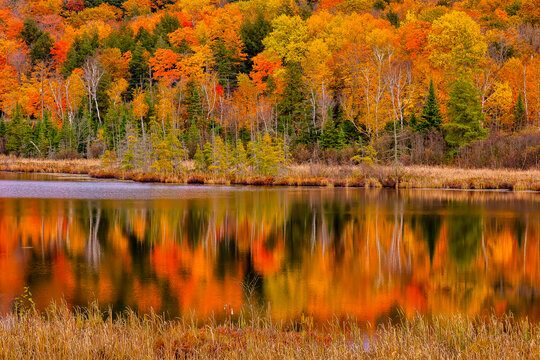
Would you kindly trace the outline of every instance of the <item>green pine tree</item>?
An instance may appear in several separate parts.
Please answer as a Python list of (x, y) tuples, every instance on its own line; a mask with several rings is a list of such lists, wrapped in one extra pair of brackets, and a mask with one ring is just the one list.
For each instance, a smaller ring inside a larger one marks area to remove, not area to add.
[(127, 149), (123, 156), (121, 163), (122, 165), (120, 169), (126, 171), (134, 169), (136, 164), (136, 160), (137, 148), (139, 141), (135, 135), (134, 130), (130, 129), (127, 136)]
[(195, 171), (198, 172), (202, 172), (206, 170), (207, 168), (204, 154), (200, 147), (201, 146), (198, 146), (193, 158), (194, 162)]
[(337, 148), (339, 139), (339, 133), (337, 129), (333, 120), (329, 119), (324, 124), (322, 133), (320, 139), (320, 146), (324, 149), (333, 148)]
[(486, 131), (481, 127), (485, 116), (482, 110), (477, 90), (471, 80), (461, 78), (456, 81), (450, 94), (450, 99), (448, 105), (448, 111), (449, 123), (444, 125), (446, 133), (445, 139), (448, 144), (456, 150), (478, 139), (485, 137)]
[(20, 107), (18, 105), (13, 113), (11, 120), (7, 125), (6, 134), (6, 152), (24, 156), (29, 154), (32, 150), (33, 146), (31, 145), (32, 137), (32, 129), (28, 121), (22, 115)]
[(522, 95), (523, 94), (519, 93), (517, 102), (515, 106), (514, 113), (514, 130), (522, 130), (525, 125), (526, 120), (526, 116), (524, 104)]
[(414, 117), (415, 121), (413, 126), (413, 119), (411, 119), (411, 127), (414, 131), (424, 133), (431, 131), (438, 131), (441, 129), (442, 121), (442, 117), (440, 111), (440, 107), (438, 103), (436, 98), (434, 85), (432, 79), (430, 82), (428, 94), (420, 119), (416, 120), (416, 117)]
[(347, 136), (343, 125), (342, 124), (339, 128), (339, 130), (336, 147), (338, 149), (342, 149), (346, 147), (348, 142)]

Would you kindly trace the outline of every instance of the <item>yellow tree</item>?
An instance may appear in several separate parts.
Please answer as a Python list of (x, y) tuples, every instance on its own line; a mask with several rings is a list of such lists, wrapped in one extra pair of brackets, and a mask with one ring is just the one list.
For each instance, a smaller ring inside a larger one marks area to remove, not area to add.
[(433, 22), (432, 31), (427, 38), (429, 39), (430, 59), (434, 65), (443, 69), (449, 72), (456, 73), (469, 72), (475, 69), (479, 63), (485, 56), (487, 49), (487, 45), (485, 41), (479, 25), (471, 18), (466, 13), (457, 11), (451, 11)]
[(290, 16), (283, 14), (273, 20), (272, 23), (273, 30), (263, 42), (266, 48), (285, 59), (286, 62), (294, 62), (299, 63), (303, 60), (307, 50), (308, 28), (305, 22), (298, 16)]
[(513, 118), (512, 114), (513, 106), (513, 102), (512, 91), (508, 82), (502, 82), (498, 81), (494, 83), (492, 93), (487, 98), (484, 110), (487, 115), (486, 121), (493, 127), (499, 130), (501, 129), (511, 130), (513, 123)]
[(318, 126), (323, 127), (326, 121), (332, 98), (332, 93), (330, 89), (331, 71), (330, 73), (329, 61), (331, 57), (331, 53), (326, 43), (321, 39), (315, 39), (308, 43), (306, 57), (302, 63), (304, 71), (306, 75), (306, 81), (310, 91), (310, 100), (312, 107), (312, 122), (315, 127), (318, 113), (322, 122)]
[(140, 119), (142, 135), (143, 135), (143, 142), (146, 141), (145, 132), (144, 118), (148, 113), (149, 109), (149, 105), (147, 103), (146, 98), (146, 94), (140, 90), (135, 96), (132, 104), (133, 108), (133, 113), (134, 117)]

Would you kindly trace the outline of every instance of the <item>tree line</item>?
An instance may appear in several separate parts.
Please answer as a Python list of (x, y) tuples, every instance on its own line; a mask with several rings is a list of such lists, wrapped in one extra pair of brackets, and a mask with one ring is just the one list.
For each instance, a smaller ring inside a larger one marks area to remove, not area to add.
[[(532, 1), (495, 1), (490, 4), (440, 1), (429, 5), (422, 2), (327, 0), (305, 2), (280, 0), (231, 2), (127, 0), (123, 1), (42, 0), (0, 3), (0, 46), (5, 50), (0, 57), (0, 152), (28, 157), (102, 157), (105, 164), (115, 164), (126, 170), (137, 169), (159, 172), (179, 172), (189, 159), (200, 172), (237, 173), (252, 172), (271, 175), (290, 162), (323, 161), (330, 163), (378, 162), (412, 164), (456, 163), (471, 166), (532, 167), (540, 163), (540, 106), (539, 16)], [(514, 144), (515, 151), (505, 151)]]

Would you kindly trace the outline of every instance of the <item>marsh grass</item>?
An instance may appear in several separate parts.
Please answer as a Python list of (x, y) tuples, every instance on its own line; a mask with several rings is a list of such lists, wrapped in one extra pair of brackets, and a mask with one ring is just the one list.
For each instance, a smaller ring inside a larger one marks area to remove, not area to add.
[(494, 169), (467, 169), (438, 166), (415, 166), (397, 167), (377, 165), (373, 166), (359, 165), (354, 166), (313, 164), (290, 165), (277, 176), (258, 176), (222, 175), (210, 173), (199, 173), (192, 171), (190, 161), (183, 165), (188, 171), (183, 174), (146, 173), (138, 170), (125, 171), (115, 168), (102, 168), (100, 160), (56, 160), (20, 159), (13, 157), (0, 156), (0, 171), (43, 173), (55, 173), (86, 174), (95, 178), (126, 180), (145, 182), (178, 183), (183, 184), (204, 184), (270, 186), (307, 186), (389, 188), (411, 189), (420, 188), (527, 191), (540, 191), (540, 169), (522, 170)]
[(440, 316), (429, 319), (419, 316), (393, 324), (382, 325), (375, 328), (359, 325), (351, 320), (339, 321), (335, 319), (315, 328), (309, 317), (303, 317), (297, 322), (282, 322), (273, 320), (269, 315), (245, 308), (234, 321), (231, 317), (218, 323), (214, 318), (199, 324), (192, 315), (172, 321), (154, 313), (140, 315), (129, 309), (117, 316), (110, 311), (103, 312), (94, 304), (84, 308), (70, 308), (64, 303), (51, 305), (42, 313), (31, 308), (26, 311), (14, 312), (0, 316), (0, 355), (2, 359), (399, 359), (515, 359), (538, 358), (540, 354), (540, 327), (525, 320), (516, 320), (509, 316), (471, 319), (460, 315), (452, 316)]

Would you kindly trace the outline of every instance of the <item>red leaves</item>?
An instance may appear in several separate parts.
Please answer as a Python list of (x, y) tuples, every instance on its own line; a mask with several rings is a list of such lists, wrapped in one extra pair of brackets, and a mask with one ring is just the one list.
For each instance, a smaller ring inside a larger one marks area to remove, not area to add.
[(53, 57), (55, 64), (56, 67), (59, 68), (62, 66), (65, 61), (67, 57), (67, 54), (70, 48), (70, 44), (69, 43), (65, 41), (60, 40), (56, 42), (51, 50), (51, 53)]

